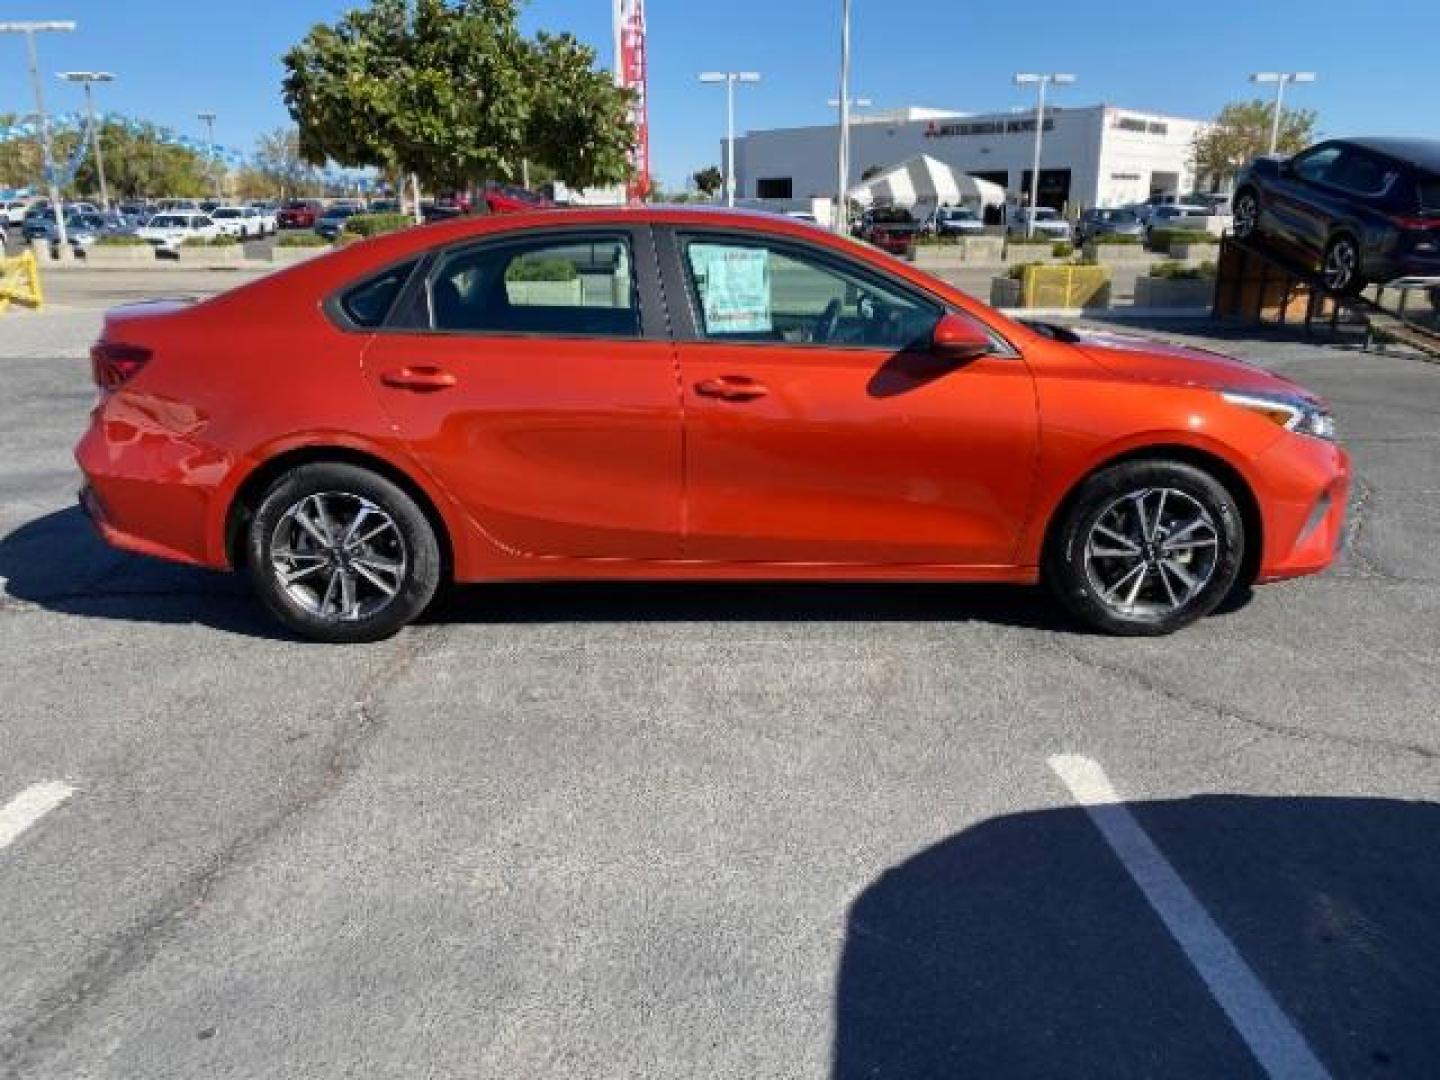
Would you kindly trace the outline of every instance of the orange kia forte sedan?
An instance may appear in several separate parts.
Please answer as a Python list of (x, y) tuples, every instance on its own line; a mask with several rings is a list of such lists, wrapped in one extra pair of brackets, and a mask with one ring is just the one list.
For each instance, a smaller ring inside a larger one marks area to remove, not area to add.
[(91, 359), (100, 397), (78, 449), (84, 507), (111, 544), (164, 559), (248, 571), (266, 608), (298, 634), (331, 642), (366, 641), (392, 634), (423, 611), (442, 582), (598, 578), (1045, 582), (1079, 620), (1113, 634), (1166, 634), (1213, 610), (1236, 586), (1317, 571), (1330, 564), (1340, 536), (1350, 468), (1324, 404), (1291, 381), (1216, 354), (1012, 321), (934, 278), (860, 244), (781, 217), (707, 210), (546, 211), (446, 222), (368, 240), (196, 304), (150, 303), (111, 311)]

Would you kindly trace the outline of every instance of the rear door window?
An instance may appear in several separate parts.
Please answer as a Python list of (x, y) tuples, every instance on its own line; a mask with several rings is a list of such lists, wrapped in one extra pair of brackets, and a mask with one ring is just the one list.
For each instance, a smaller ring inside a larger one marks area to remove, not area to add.
[(633, 260), (628, 238), (614, 235), (583, 235), (514, 243), (496, 243), (455, 251), (444, 257), (429, 282), (431, 322), (435, 330), (476, 333), (513, 333), (558, 336), (637, 338), (641, 333)]

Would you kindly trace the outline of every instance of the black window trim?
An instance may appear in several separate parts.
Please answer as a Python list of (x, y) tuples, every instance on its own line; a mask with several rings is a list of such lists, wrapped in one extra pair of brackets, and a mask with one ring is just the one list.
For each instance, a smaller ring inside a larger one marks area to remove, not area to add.
[[(374, 334), (385, 328), (403, 303), (419, 272), (424, 269), (426, 261), (425, 253), (412, 250), (378, 266), (367, 269), (363, 275), (352, 278), (326, 296), (322, 302), (322, 309), (331, 322), (344, 333)], [(345, 309), (344, 300), (349, 294), (398, 267), (411, 262), (415, 264), (379, 326), (367, 327), (355, 322)]]
[(877, 279), (894, 291), (934, 307), (942, 314), (956, 314), (980, 324), (995, 343), (991, 358), (1020, 359), (1021, 350), (985, 320), (931, 292), (859, 259), (851, 258), (829, 248), (787, 235), (756, 229), (703, 225), (667, 225), (656, 226), (662, 282), (667, 297), (679, 297), (670, 304), (676, 340), (683, 343), (735, 347), (766, 348), (785, 347), (807, 352), (825, 350), (893, 355), (902, 350), (889, 346), (841, 343), (820, 343), (735, 340), (707, 337), (702, 330), (697, 298), (689, 272), (684, 265), (683, 247), (688, 240), (701, 239), (706, 242), (729, 240), (741, 244), (763, 243), (779, 250), (788, 250), (855, 276)]

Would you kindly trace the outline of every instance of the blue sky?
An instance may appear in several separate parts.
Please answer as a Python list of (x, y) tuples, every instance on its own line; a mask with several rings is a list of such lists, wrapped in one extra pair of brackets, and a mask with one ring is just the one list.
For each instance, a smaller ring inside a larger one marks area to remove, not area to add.
[[(1031, 2), (1028, 6), (950, 0), (854, 0), (854, 89), (880, 107), (919, 104), (975, 111), (1012, 108), (1033, 100), (1009, 83), (1014, 70), (1069, 70), (1081, 80), (1059, 100), (1077, 105), (1103, 102), (1194, 117), (1211, 117), (1224, 102), (1251, 95), (1246, 75), (1253, 70), (1316, 70), (1320, 82), (1296, 90), (1295, 102), (1318, 110), (1323, 133), (1413, 134), (1440, 138), (1440, 95), (1435, 88), (1440, 0), (1392, 0), (1374, 17), (1353, 0), (1215, 0), (1187, 5)], [(217, 111), (217, 142), (248, 150), (259, 133), (288, 121), (279, 97), (280, 54), (312, 25), (354, 5), (333, 0), (251, 0), (229, 9), (184, 0), (0, 0), (0, 19), (74, 18), (79, 32), (41, 37), (42, 71), (105, 67), (121, 78), (102, 92), (106, 106), (200, 135), (197, 110)], [(648, 0), (652, 158), (661, 181), (676, 187), (696, 168), (716, 161), (724, 120), (722, 91), (695, 83), (695, 73), (710, 67), (762, 71), (764, 83), (738, 91), (738, 125), (743, 128), (823, 123), (834, 115), (824, 104), (836, 89), (839, 0)], [(569, 30), (599, 48), (603, 64), (610, 65), (610, 0), (532, 0), (522, 18), (527, 29)], [(0, 112), (33, 108), (20, 37), (0, 36)], [(74, 108), (80, 93), (48, 77), (46, 92), (51, 109)]]

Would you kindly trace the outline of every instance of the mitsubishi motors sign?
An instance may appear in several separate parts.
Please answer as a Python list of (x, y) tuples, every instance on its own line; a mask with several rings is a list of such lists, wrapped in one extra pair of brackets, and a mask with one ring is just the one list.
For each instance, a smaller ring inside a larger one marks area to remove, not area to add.
[(617, 84), (633, 91), (630, 118), (636, 133), (636, 140), (631, 155), (633, 176), (628, 185), (627, 194), (631, 202), (642, 201), (650, 192), (645, 14), (644, 0), (614, 0), (615, 74)]

